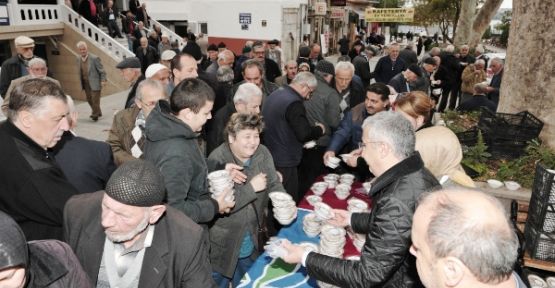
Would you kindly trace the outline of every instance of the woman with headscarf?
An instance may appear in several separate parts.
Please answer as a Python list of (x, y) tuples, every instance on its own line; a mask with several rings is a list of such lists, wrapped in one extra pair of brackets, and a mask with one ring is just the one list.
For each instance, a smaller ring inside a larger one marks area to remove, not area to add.
[(423, 92), (415, 91), (403, 95), (401, 98), (397, 98), (394, 104), (394, 110), (402, 114), (405, 118), (411, 122), (416, 132), (416, 144), (415, 150), (419, 151), (426, 168), (439, 180), (442, 180), (443, 176), (448, 176), (451, 181), (459, 185), (467, 187), (476, 187), (471, 178), (465, 173), (460, 163), (463, 157), (461, 145), (455, 134), (449, 129), (443, 126), (431, 126), (430, 121), (431, 112), (433, 107), (430, 97)]

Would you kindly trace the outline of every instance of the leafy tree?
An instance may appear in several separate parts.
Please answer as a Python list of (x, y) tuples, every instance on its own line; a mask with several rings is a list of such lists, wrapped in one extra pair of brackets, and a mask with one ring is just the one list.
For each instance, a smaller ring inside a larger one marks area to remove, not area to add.
[(508, 42), (510, 26), (511, 22), (511, 11), (509, 10), (510, 11), (506, 11), (503, 13), (501, 23), (497, 25), (496, 26), (495, 28), (501, 31), (500, 39), (500, 43), (504, 46), (507, 46)]

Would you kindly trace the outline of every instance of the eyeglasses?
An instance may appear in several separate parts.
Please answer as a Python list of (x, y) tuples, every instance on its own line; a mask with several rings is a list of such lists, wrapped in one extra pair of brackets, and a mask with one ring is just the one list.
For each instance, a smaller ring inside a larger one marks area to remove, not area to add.
[(308, 98), (312, 97), (313, 93), (314, 93), (315, 89), (311, 89), (309, 85), (307, 84), (305, 84), (307, 88), (309, 91)]
[(383, 141), (362, 141), (358, 143), (358, 147), (359, 149), (363, 149), (363, 148), (367, 147), (368, 144), (377, 143), (383, 143)]
[(142, 102), (141, 103), (148, 107), (152, 107), (155, 106), (158, 101), (152, 101), (144, 102), (142, 99), (138, 101)]

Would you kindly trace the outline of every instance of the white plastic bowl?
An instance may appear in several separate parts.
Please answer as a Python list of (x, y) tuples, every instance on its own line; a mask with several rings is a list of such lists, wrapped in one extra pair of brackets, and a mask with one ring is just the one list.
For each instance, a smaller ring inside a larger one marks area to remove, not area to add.
[(507, 189), (511, 190), (515, 191), (513, 190), (518, 190), (521, 186), (520, 184), (514, 181), (506, 181), (504, 182)]
[(503, 183), (502, 182), (495, 179), (488, 179), (487, 182), (490, 187), (494, 189), (497, 189), (503, 186)]

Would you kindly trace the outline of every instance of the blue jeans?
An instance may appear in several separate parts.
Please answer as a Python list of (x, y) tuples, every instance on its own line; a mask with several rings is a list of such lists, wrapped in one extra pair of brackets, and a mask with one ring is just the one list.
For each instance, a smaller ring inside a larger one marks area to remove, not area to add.
[(237, 265), (233, 275), (232, 279), (228, 278), (217, 272), (212, 272), (212, 276), (218, 287), (223, 288), (228, 288), (231, 281), (233, 287), (237, 287), (240, 283), (241, 280), (246, 272), (250, 269), (254, 262), (250, 257), (246, 257), (238, 259)]

